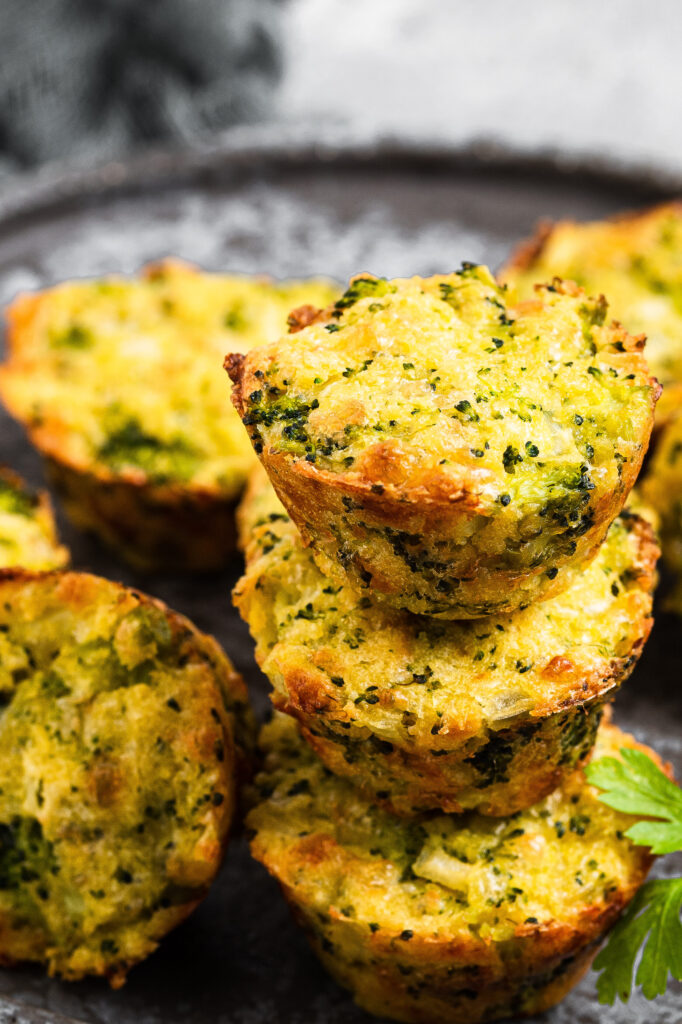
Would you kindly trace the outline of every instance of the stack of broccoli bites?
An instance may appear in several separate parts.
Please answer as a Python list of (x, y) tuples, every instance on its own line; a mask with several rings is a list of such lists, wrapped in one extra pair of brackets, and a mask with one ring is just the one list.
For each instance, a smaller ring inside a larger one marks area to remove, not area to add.
[(294, 313), (290, 336), (225, 361), (234, 384), (234, 401), (268, 475), (255, 470), (238, 522), (248, 565), (234, 598), (256, 641), (257, 660), (273, 684), (273, 703), (282, 713), (263, 732), (264, 765), (250, 817), (254, 854), (276, 876), (325, 963), (366, 1009), (404, 1021), (474, 1022), (545, 1009), (558, 1001), (587, 968), (600, 940), (646, 877), (651, 858), (622, 836), (631, 819), (600, 804), (580, 769), (595, 747), (610, 752), (635, 741), (600, 721), (604, 707), (634, 666), (649, 633), (657, 547), (648, 523), (623, 508), (647, 449), (659, 387), (644, 363), (642, 340), (609, 323), (606, 303), (557, 280), (514, 308), (486, 268), (467, 264), (454, 275), (393, 281), (359, 276), (332, 308)]

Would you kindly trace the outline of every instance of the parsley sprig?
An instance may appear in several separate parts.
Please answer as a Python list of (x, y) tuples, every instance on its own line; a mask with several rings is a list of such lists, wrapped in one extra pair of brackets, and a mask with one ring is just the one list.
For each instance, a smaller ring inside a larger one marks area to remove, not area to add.
[[(650, 880), (641, 888), (610, 935), (607, 943), (594, 961), (594, 969), (601, 972), (596, 985), (600, 1002), (613, 1004), (618, 996), (625, 1002), (631, 995), (636, 959), (641, 948), (642, 952), (635, 979), (646, 998), (651, 999), (664, 992), (670, 975), (677, 980), (682, 980), (682, 878)], [(682, 792), (645, 753), (631, 748), (621, 748), (622, 761), (611, 757), (601, 758), (586, 768), (588, 781), (603, 791), (600, 795), (601, 801), (617, 810), (646, 819), (636, 822), (624, 834), (637, 845), (649, 846), (654, 855), (682, 851)]]

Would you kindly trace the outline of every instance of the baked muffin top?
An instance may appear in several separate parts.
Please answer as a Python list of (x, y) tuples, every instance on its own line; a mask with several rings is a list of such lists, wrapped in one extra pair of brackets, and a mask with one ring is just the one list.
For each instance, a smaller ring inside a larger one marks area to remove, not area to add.
[(515, 296), (522, 298), (531, 297), (537, 281), (549, 281), (555, 276), (575, 281), (591, 294), (604, 294), (608, 300), (610, 313), (633, 334), (646, 333), (646, 355), (650, 369), (663, 385), (682, 381), (682, 204), (671, 203), (638, 213), (592, 222), (561, 221), (542, 225), (535, 236), (520, 246), (500, 275)]
[(241, 351), (279, 336), (285, 330), (288, 311), (304, 302), (327, 303), (338, 291), (326, 281), (287, 282), (200, 272), (187, 265), (170, 261), (149, 267), (137, 278), (110, 277), (102, 280), (69, 282), (33, 295), (22, 295), (8, 308), (9, 359), (0, 372), (0, 392), (12, 413), (26, 423), (33, 440), (43, 452), (75, 468), (90, 471), (105, 479), (120, 478), (155, 487), (174, 486), (231, 497), (239, 494), (254, 457), (229, 400), (221, 370), (223, 355), (232, 348)]
[(255, 349), (232, 365), (236, 403), (258, 451), (311, 465), (321, 477), (330, 474), (387, 494), (413, 492), (438, 501), (470, 494), (483, 514), (564, 503), (572, 509), (578, 496), (594, 489), (594, 498), (616, 487), (623, 464), (647, 443), (655, 391), (641, 351), (641, 342), (608, 325), (607, 304), (559, 282), (539, 289), (532, 301), (513, 307), (486, 267), (465, 264), (459, 272), (425, 279), (356, 278), (338, 301), (294, 334)]

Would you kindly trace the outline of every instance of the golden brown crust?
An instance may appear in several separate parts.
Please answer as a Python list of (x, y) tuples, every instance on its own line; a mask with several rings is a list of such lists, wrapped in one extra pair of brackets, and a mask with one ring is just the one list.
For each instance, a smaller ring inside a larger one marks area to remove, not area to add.
[(305, 327), (324, 318), (324, 311), (317, 307), (307, 304), (305, 304), (293, 310), (288, 316), (287, 321), (290, 333), (296, 333)]
[[(364, 979), (358, 970), (348, 970), (331, 954), (315, 929), (315, 925), (294, 902), (294, 895), (282, 886), (284, 896), (322, 963), (339, 984), (351, 990), (357, 1003), (369, 1013), (409, 1024), (478, 1024), (485, 1021), (534, 1016), (556, 1006), (579, 982), (590, 967), (603, 936), (615, 923), (622, 910), (632, 899), (637, 887), (627, 896), (619, 894), (607, 912), (599, 913), (602, 928), (589, 928), (595, 939), (587, 944), (584, 931), (566, 929), (567, 934), (546, 934), (547, 945), (540, 939), (535, 960), (529, 948), (527, 958), (533, 965), (524, 978), (499, 977), (499, 972), (476, 965), (470, 976), (475, 978), (475, 984), (463, 977), (459, 990), (453, 982), (449, 968), (453, 959), (466, 960), (470, 951), (463, 943), (438, 949), (436, 943), (416, 944), (411, 964), (391, 963), (391, 955), (400, 941), (399, 933), (394, 936), (392, 948), (376, 952), (372, 943), (373, 975)], [(409, 981), (410, 974), (427, 970), (429, 979), (416, 1004)]]
[(244, 353), (230, 353), (225, 356), (223, 366), (226, 371), (232, 380), (240, 377), (246, 357)]
[(534, 233), (527, 238), (517, 244), (501, 273), (503, 280), (507, 270), (525, 270), (530, 268), (543, 252), (546, 242), (554, 227), (553, 221), (543, 217), (537, 224)]
[[(568, 697), (558, 706), (535, 711), (526, 723), (488, 733), (484, 738), (463, 731), (461, 749), (456, 750), (457, 732), (451, 728), (448, 737), (454, 746), (452, 750), (392, 747), (387, 744), (380, 761), (348, 756), (348, 745), (338, 733), (321, 727), (321, 715), (338, 725), (344, 723), (340, 715), (335, 715), (327, 689), (322, 689), (313, 672), (306, 678), (301, 671), (297, 678), (281, 673), (289, 695), (272, 694), (273, 706), (298, 720), (304, 738), (332, 772), (351, 779), (364, 795), (396, 814), (407, 817), (435, 808), (452, 814), (475, 808), (478, 813), (503, 818), (535, 803), (551, 793), (571, 769), (586, 762), (606, 701), (631, 673), (625, 659), (613, 664), (608, 677), (597, 677), (572, 702)], [(496, 773), (494, 756), (499, 749), (506, 767)], [(644, 645), (644, 637), (633, 650), (633, 665)], [(563, 737), (576, 735), (577, 742), (568, 749)]]
[[(388, 552), (377, 558), (376, 545), (387, 529), (415, 537), (429, 537), (431, 543), (422, 545), (426, 560), (434, 558), (451, 537), (468, 532), (475, 519), (485, 514), (475, 487), (475, 479), (443, 482), (439, 476), (425, 472), (416, 484), (405, 486), (400, 478), (407, 470), (400, 452), (394, 449), (382, 460), (383, 492), (377, 495), (369, 479), (349, 479), (292, 459), (281, 453), (270, 453), (266, 461), (268, 473), (278, 496), (296, 524), (305, 544), (311, 546), (322, 571), (331, 576), (342, 579), (338, 561), (328, 553), (336, 544), (339, 521), (347, 516), (346, 505), (349, 499), (356, 505), (356, 514), (348, 528), (356, 547), (343, 566), (346, 574), (358, 591), (368, 590), (367, 576), (371, 577), (369, 588), (377, 599), (402, 606), (408, 580)], [(547, 600), (565, 591), (570, 574), (592, 560), (604, 540), (609, 527), (622, 508), (638, 476), (644, 455), (628, 464), (621, 477), (622, 489), (593, 503), (594, 526), (577, 540), (574, 554), (550, 584), (542, 565), (530, 570), (486, 566), (484, 556), (473, 548), (463, 548), (456, 568), (458, 600), (453, 609), (451, 600), (438, 591), (439, 579), (427, 599), (422, 595), (404, 603), (409, 610), (439, 618), (472, 618), (512, 612), (539, 600)]]

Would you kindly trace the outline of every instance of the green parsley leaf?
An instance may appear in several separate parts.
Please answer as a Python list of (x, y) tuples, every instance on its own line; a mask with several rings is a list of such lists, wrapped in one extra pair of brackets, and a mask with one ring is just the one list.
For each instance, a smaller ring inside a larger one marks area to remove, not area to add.
[[(682, 878), (650, 880), (640, 889), (611, 933), (605, 946), (594, 961), (594, 969), (600, 973), (597, 987), (600, 1003), (613, 1004), (617, 997), (626, 1002), (631, 995), (636, 959), (641, 948), (643, 953), (634, 978), (646, 998), (651, 999), (665, 992), (669, 976), (682, 981)], [(587, 781), (605, 791), (598, 797), (605, 804), (625, 813), (658, 820), (641, 820), (632, 825), (624, 835), (638, 845), (649, 846), (654, 854), (670, 853), (682, 849), (682, 792), (645, 753), (631, 748), (621, 748), (622, 761), (611, 757), (599, 759), (586, 768)]]
[(631, 748), (621, 748), (623, 761), (610, 757), (600, 759), (587, 766), (586, 773), (588, 781), (604, 791), (600, 796), (601, 801), (615, 809), (632, 815), (662, 819), (656, 822), (642, 821), (630, 827), (625, 835), (638, 845), (650, 846), (654, 854), (665, 854), (682, 849), (682, 790), (664, 774), (645, 753)]
[(607, 943), (595, 959), (593, 968), (601, 973), (597, 981), (599, 1002), (612, 1005), (618, 996), (625, 1003), (630, 997), (635, 963), (640, 947), (645, 943), (635, 980), (648, 1000), (665, 993), (669, 973), (675, 980), (682, 980), (682, 923), (679, 918), (682, 908), (682, 878), (649, 880), (639, 891), (610, 935)]

